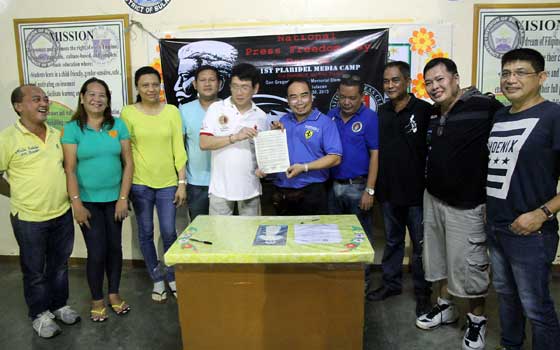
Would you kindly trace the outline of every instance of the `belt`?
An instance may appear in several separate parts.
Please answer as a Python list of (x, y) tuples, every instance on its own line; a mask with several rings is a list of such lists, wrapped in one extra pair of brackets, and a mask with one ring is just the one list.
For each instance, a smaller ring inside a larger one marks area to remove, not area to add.
[(351, 179), (334, 179), (334, 181), (340, 184), (364, 184), (367, 182), (367, 178), (363, 176), (361, 176)]

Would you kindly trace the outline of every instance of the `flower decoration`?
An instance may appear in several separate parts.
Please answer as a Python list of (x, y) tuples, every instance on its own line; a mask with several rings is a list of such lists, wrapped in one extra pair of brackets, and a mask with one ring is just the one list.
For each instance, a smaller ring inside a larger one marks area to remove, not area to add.
[(418, 73), (416, 79), (412, 79), (412, 93), (418, 98), (422, 99), (429, 98), (429, 96), (427, 93), (424, 78), (422, 73)]
[(442, 51), (441, 47), (440, 49), (439, 47), (438, 49), (432, 52), (426, 60), (425, 63), (427, 63), (431, 60), (437, 58), (449, 58), (449, 54), (446, 52)]
[(412, 51), (417, 51), (419, 55), (423, 55), (426, 52), (430, 52), (436, 43), (433, 32), (429, 31), (424, 27), (422, 27), (418, 30), (414, 30), (411, 37), (409, 38), (409, 42), (412, 46), (411, 47)]

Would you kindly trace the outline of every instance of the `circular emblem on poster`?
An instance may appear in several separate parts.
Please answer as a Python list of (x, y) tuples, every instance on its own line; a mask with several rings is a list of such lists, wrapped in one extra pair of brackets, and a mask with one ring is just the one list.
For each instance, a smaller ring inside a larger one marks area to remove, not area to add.
[(153, 14), (159, 12), (165, 8), (172, 0), (123, 0), (130, 8), (139, 13), (146, 14)]
[(36, 67), (46, 68), (55, 63), (59, 56), (60, 52), (60, 44), (55, 39), (54, 33), (49, 28), (39, 28), (31, 31), (26, 39), (26, 51), (27, 57)]
[(508, 51), (521, 47), (525, 36), (525, 31), (521, 22), (513, 16), (497, 16), (489, 22), (484, 31), (484, 47), (489, 54), (497, 58), (501, 58)]
[[(376, 89), (372, 86), (368, 84), (364, 84), (364, 95), (363, 100), (364, 104), (372, 110), (377, 112), (379, 106), (384, 103), (384, 98), (382, 94)], [(335, 93), (332, 98), (330, 102), (330, 109), (338, 107), (339, 97), (337, 93)]]

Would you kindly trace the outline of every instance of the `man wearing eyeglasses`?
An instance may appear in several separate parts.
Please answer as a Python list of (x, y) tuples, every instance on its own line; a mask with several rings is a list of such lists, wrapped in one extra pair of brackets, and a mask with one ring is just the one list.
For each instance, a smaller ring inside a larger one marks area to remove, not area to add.
[(560, 106), (541, 97), (540, 90), (547, 77), (544, 57), (534, 49), (522, 48), (507, 52), (501, 59), (502, 69), (500, 79), (501, 91), (511, 103), (510, 107), (504, 108), (496, 114), (488, 145), (490, 152), (488, 167), (487, 194), (488, 237), (493, 274), (493, 283), (498, 295), (501, 326), (501, 346), (505, 349), (521, 349), (524, 341), (526, 317), (530, 320), (532, 328), (532, 349), (547, 350), (558, 349), (560, 342), (560, 325), (551, 295), (549, 285), (551, 266), (558, 248), (558, 222), (555, 214), (560, 210), (560, 196), (557, 192), (557, 185), (560, 172), (559, 164), (560, 140)]
[(416, 299), (416, 315), (419, 316), (429, 311), (431, 290), (430, 285), (424, 278), (424, 272), (422, 262), (422, 246), (423, 236), (422, 203), (425, 184), (426, 135), (432, 109), (430, 104), (417, 98), (407, 91), (410, 84), (410, 67), (407, 62), (395, 61), (387, 64), (384, 69), (383, 80), (384, 92), (390, 99), (379, 108), (379, 144), (380, 148), (379, 173), (377, 184), (377, 198), (381, 205), (384, 219), (386, 244), (384, 248), (382, 261), (383, 275), (383, 285), (366, 296), (371, 301), (378, 301), (402, 293), (402, 265), (405, 249), (405, 238), (407, 227), (412, 245), (411, 269)]
[(254, 174), (257, 167), (252, 139), (261, 131), (270, 129), (266, 120), (266, 114), (252, 102), (252, 96), (258, 92), (260, 79), (260, 73), (256, 67), (247, 63), (242, 63), (232, 68), (232, 77), (230, 85), (231, 96), (224, 100), (213, 103), (208, 109), (204, 118), (200, 132), (200, 149), (205, 150), (211, 150), (211, 169), (209, 189), (209, 215), (232, 215), (236, 202), (239, 215), (253, 216), (260, 215), (260, 197), (262, 190), (259, 178)]
[(328, 169), (340, 163), (343, 150), (336, 125), (331, 119), (313, 107), (312, 87), (308, 80), (300, 78), (295, 78), (287, 82), (287, 99), (291, 112), (281, 117), (280, 122), (286, 131), (290, 162), (290, 166), (285, 173), (276, 174), (274, 185), (273, 202), (277, 215), (316, 215), (328, 213), (327, 194), (325, 183), (329, 176)]
[(343, 74), (337, 92), (339, 106), (329, 111), (326, 115), (335, 121), (342, 142), (343, 156), (341, 163), (331, 169), (331, 176), (333, 180), (330, 208), (332, 214), (356, 214), (369, 240), (373, 243), (372, 226), (372, 212), (378, 168), (378, 119), (377, 114), (363, 103), (364, 91), (364, 83), (358, 75)]
[(424, 232), (423, 260), (426, 280), (439, 283), (437, 304), (429, 312), (416, 318), (416, 327), (427, 330), (458, 321), (458, 316), (452, 297), (466, 298), (469, 302), (466, 331), (461, 345), (464, 350), (485, 348), (486, 318), (484, 314), (484, 303), (489, 284), (489, 263), (484, 225), (484, 204), (486, 199), (485, 190), (488, 156), (487, 142), (494, 113), (503, 106), (491, 96), (483, 95), (474, 88), (460, 89), (456, 64), (448, 58), (435, 58), (424, 67), (424, 76), (427, 92), (435, 103), (434, 112), (427, 131), (428, 151), (426, 169), (426, 189), (423, 202)]

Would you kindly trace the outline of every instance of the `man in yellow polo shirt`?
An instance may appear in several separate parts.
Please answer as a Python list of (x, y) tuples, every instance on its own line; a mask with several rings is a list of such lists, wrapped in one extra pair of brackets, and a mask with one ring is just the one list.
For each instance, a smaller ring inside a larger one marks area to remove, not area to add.
[[(66, 187), (66, 179), (62, 164), (63, 157), (59, 131), (45, 124), (49, 108), (49, 101), (42, 89), (32, 85), (23, 85), (13, 91), (11, 97), (12, 106), (20, 118), (16, 123), (0, 132), (0, 194), (11, 197), (11, 211), (10, 218), (14, 233), (20, 249), (20, 261), (24, 279), (24, 294), (34, 329), (40, 337), (50, 338), (62, 332), (54, 319), (60, 320), (63, 324), (76, 324), (80, 319), (79, 315), (66, 304), (68, 297), (68, 260), (72, 252), (74, 239), (74, 227)], [(5, 171), (8, 180), (3, 176)]]

